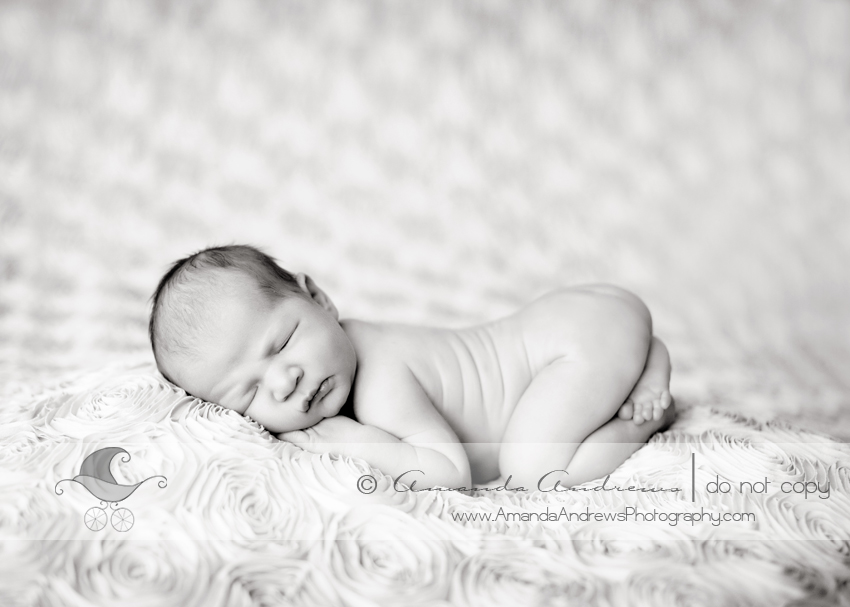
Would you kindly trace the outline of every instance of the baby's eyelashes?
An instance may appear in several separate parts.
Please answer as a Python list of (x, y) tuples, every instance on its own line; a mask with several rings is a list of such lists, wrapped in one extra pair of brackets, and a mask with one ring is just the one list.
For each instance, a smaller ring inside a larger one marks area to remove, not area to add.
[(292, 331), (284, 341), (283, 343), (280, 347), (277, 352), (279, 353), (283, 351), (283, 350), (288, 344), (294, 334), (294, 333), (298, 326), (298, 324), (296, 324)]
[(272, 344), (268, 351), (268, 356), (273, 356), (282, 352), (286, 346), (289, 340), (285, 340), (279, 347), (277, 344)]
[(272, 343), (270, 348), (268, 349), (267, 354), (268, 357), (271, 357), (281, 353), (285, 348), (288, 343), (289, 339), (286, 339), (283, 343), (278, 346), (276, 343)]

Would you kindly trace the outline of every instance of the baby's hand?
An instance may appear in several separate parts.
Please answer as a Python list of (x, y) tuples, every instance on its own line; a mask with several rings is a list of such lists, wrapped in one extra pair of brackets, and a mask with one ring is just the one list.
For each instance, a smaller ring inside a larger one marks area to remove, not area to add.
[(317, 453), (345, 453), (346, 444), (362, 442), (365, 437), (365, 426), (354, 420), (340, 415), (324, 419), (313, 426), (300, 430), (281, 433), (276, 436), (280, 439), (292, 443), (310, 452)]

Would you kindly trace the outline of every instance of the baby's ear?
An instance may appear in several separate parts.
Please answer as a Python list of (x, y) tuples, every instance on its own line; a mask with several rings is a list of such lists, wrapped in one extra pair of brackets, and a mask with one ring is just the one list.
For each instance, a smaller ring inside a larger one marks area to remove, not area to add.
[(305, 293), (324, 309), (334, 316), (335, 319), (339, 320), (339, 314), (337, 309), (327, 294), (320, 288), (316, 284), (309, 276), (303, 273), (298, 273), (296, 276), (297, 283)]

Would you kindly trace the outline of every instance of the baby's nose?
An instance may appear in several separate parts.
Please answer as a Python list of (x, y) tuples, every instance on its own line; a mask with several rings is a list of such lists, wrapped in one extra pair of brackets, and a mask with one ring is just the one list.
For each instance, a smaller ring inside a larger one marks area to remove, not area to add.
[(298, 383), (303, 375), (303, 371), (299, 368), (295, 367), (289, 367), (279, 373), (272, 385), (272, 394), (274, 399), (279, 402), (286, 400), (296, 389)]

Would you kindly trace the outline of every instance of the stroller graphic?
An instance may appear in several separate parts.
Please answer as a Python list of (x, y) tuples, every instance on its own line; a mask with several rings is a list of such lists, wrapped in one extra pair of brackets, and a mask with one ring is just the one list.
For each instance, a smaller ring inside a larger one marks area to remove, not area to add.
[(150, 477), (138, 483), (127, 485), (117, 484), (110, 470), (110, 463), (117, 454), (124, 453), (123, 463), (129, 462), (131, 455), (125, 450), (118, 447), (107, 447), (94, 452), (85, 458), (80, 468), (80, 474), (71, 479), (63, 479), (57, 482), (55, 489), (56, 495), (62, 495), (63, 491), (57, 486), (63, 481), (73, 481), (82, 485), (95, 497), (101, 500), (101, 507), (91, 507), (84, 515), (84, 523), (91, 531), (99, 531), (105, 527), (108, 519), (107, 510), (107, 502), (112, 510), (111, 521), (113, 527), (120, 532), (130, 531), (134, 523), (134, 517), (130, 509), (115, 506), (128, 497), (143, 483), (154, 478), (160, 478), (157, 484), (161, 488), (167, 487), (167, 479), (160, 475)]

